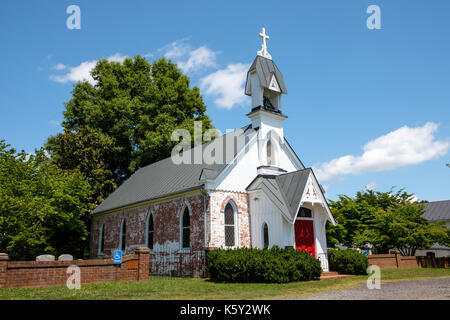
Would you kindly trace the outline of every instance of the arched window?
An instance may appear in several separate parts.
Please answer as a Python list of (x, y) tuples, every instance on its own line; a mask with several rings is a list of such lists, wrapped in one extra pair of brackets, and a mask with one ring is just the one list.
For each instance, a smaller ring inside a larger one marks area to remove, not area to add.
[(268, 140), (267, 144), (266, 145), (266, 149), (267, 165), (274, 165), (273, 153), (271, 140)]
[(266, 249), (269, 247), (269, 232), (267, 223), (263, 223), (263, 227), (262, 231), (263, 235), (263, 248)]
[(225, 246), (235, 246), (235, 211), (233, 207), (229, 202), (225, 207), (224, 215), (225, 235)]
[(299, 210), (298, 215), (297, 213), (297, 218), (312, 218), (312, 212), (311, 210), (307, 208), (301, 207)]
[(99, 242), (99, 253), (102, 254), (104, 253), (104, 249), (105, 233), (105, 226), (104, 223), (100, 229)]
[(153, 215), (154, 214), (150, 213), (148, 218), (147, 225), (147, 247), (152, 250), (153, 249), (154, 237), (154, 226)]
[(182, 249), (186, 249), (190, 247), (190, 221), (189, 210), (187, 206), (186, 206), (183, 213), (182, 218), (182, 224), (181, 222), (182, 228)]
[(126, 247), (126, 223), (125, 218), (122, 222), (121, 229), (120, 250), (125, 251)]

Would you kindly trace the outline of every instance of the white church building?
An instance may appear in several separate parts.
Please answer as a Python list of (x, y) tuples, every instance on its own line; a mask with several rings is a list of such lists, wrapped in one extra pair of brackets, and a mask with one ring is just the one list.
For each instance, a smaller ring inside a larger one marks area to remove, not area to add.
[(288, 93), (283, 77), (267, 50), (266, 41), (268, 37), (263, 29), (260, 34), (263, 44), (247, 74), (245, 94), (251, 96), (252, 106), (248, 113), (249, 125), (219, 137), (208, 143), (183, 152), (183, 155), (207, 154), (214, 161), (204, 160), (191, 163), (177, 163), (172, 156), (139, 169), (92, 212), (92, 222), (91, 257), (111, 256), (114, 250), (121, 250), (130, 254), (138, 247), (145, 246), (151, 248), (151, 268), (153, 273), (169, 272), (159, 264), (161, 253), (170, 248), (172, 264), (166, 268), (175, 270), (177, 261), (189, 262), (196, 253), (217, 248), (250, 247), (254, 248), (291, 247), (308, 252), (320, 261), (323, 270), (328, 272), (328, 263), (325, 226), (327, 221), (336, 224), (328, 206), (323, 189), (317, 180), (312, 169), (305, 167), (286, 139), (283, 124), (288, 118), (283, 112), (282, 96)]

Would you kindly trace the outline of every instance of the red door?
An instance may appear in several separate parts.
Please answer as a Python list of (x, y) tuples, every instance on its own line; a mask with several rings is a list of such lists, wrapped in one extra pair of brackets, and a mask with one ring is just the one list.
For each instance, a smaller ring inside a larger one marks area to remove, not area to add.
[(314, 233), (313, 220), (296, 220), (294, 225), (295, 235), (295, 242), (297, 250), (309, 252), (315, 258), (315, 248)]

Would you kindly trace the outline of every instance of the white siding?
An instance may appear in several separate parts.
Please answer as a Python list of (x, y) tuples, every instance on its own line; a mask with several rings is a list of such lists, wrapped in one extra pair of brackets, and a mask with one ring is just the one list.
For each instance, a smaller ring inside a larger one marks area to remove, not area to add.
[(293, 233), (293, 225), (286, 221), (282, 216), (282, 214), (276, 206), (267, 198), (265, 194), (261, 192), (251, 193), (249, 197), (250, 201), (250, 220), (252, 247), (257, 248), (263, 248), (263, 224), (267, 222), (269, 233), (269, 247), (276, 245), (282, 248), (286, 246), (292, 246), (294, 242)]

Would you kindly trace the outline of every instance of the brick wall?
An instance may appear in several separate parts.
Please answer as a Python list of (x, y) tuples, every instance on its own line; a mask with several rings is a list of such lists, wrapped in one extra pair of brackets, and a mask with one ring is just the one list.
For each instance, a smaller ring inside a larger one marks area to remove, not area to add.
[(385, 254), (369, 255), (369, 264), (378, 266), (381, 268), (406, 268), (425, 267), (429, 267), (448, 268), (449, 264), (450, 258), (433, 258), (429, 257), (409, 256), (402, 256), (397, 253), (395, 254)]
[[(163, 246), (165, 251), (169, 247), (173, 250), (180, 248), (180, 216), (181, 212), (186, 205), (190, 208), (190, 221), (191, 225), (190, 234), (191, 248), (195, 250), (204, 248), (204, 198), (202, 193), (198, 192), (187, 196), (183, 196), (173, 199), (126, 209), (119, 210), (111, 213), (93, 216), (91, 255), (92, 258), (103, 257), (111, 257), (114, 250), (119, 249), (120, 237), (120, 229), (122, 220), (125, 219), (127, 228), (126, 243), (126, 253), (133, 252), (135, 248), (147, 246), (147, 223), (149, 214), (152, 213), (154, 224), (154, 246), (155, 250)], [(99, 255), (99, 245), (100, 229), (102, 225), (105, 225), (104, 255)]]
[(138, 248), (135, 254), (124, 255), (122, 264), (114, 264), (112, 259), (77, 260), (71, 261), (10, 261), (6, 260), (5, 256), (0, 257), (0, 287), (38, 287), (60, 285), (66, 285), (67, 280), (71, 274), (67, 272), (67, 268), (72, 265), (79, 266), (81, 275), (80, 279), (81, 284), (120, 281), (147, 281), (149, 274), (149, 252), (148, 248)]
[(227, 203), (232, 200), (236, 206), (238, 211), (237, 218), (237, 222), (239, 229), (238, 242), (239, 240), (239, 246), (247, 247), (251, 247), (250, 232), (250, 223), (248, 211), (248, 201), (246, 193), (219, 191), (214, 191), (209, 193), (209, 198), (207, 212), (207, 223), (209, 231), (207, 242), (209, 248), (216, 247), (214, 248), (223, 247), (225, 243), (224, 234), (224, 210)]

